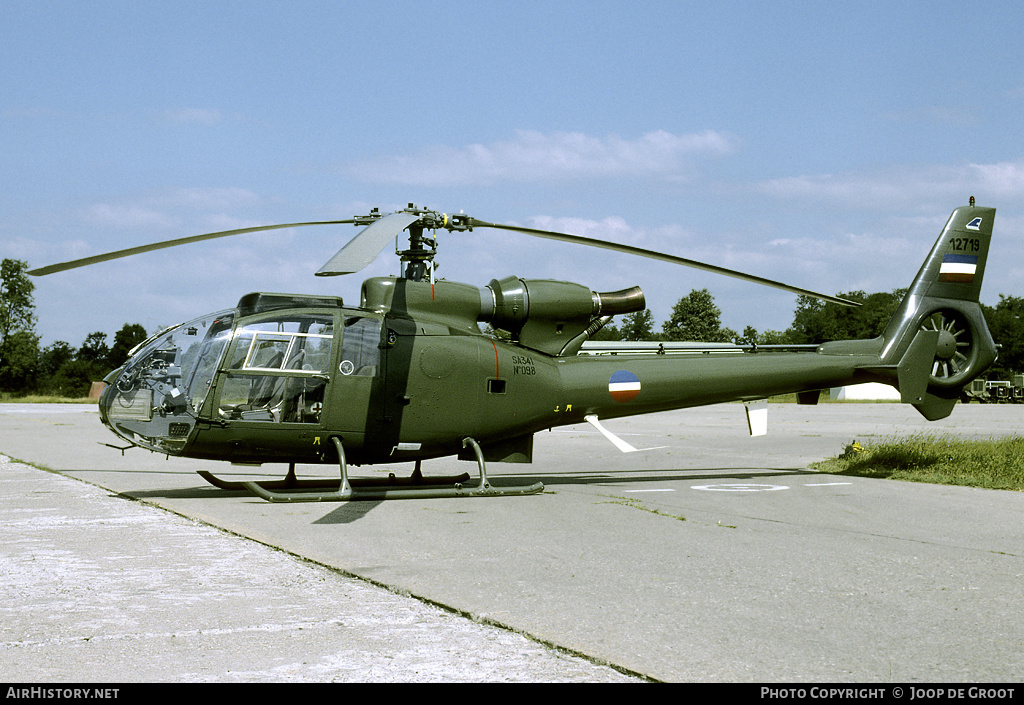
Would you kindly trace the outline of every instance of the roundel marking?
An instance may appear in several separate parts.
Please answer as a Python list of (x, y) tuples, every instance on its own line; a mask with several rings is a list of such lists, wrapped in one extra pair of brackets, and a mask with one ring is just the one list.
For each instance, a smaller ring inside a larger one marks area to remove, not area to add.
[(625, 370), (620, 370), (612, 374), (609, 381), (608, 389), (613, 400), (619, 403), (625, 403), (633, 400), (640, 393), (641, 385), (639, 378), (634, 374)]

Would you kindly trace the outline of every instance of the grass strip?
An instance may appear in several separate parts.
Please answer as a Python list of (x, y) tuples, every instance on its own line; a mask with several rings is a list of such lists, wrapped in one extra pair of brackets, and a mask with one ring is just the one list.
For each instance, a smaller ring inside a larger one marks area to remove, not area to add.
[(98, 405), (97, 399), (87, 397), (75, 398), (47, 395), (27, 395), (21, 396), (8, 393), (0, 393), (0, 403), (46, 403), (77, 404), (89, 404)]
[(893, 437), (862, 445), (855, 441), (845, 447), (843, 454), (810, 465), (815, 469), (825, 473), (993, 489), (1024, 491), (1024, 437), (977, 439), (964, 439), (950, 435), (920, 435)]

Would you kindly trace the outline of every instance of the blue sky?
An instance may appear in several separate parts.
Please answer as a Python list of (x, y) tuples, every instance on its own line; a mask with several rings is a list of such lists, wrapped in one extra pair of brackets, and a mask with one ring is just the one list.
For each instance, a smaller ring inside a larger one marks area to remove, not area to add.
[[(0, 254), (39, 266), (155, 241), (250, 225), (350, 217), (376, 206), (387, 212), (411, 203), (491, 221), (554, 229), (655, 249), (829, 293), (887, 291), (908, 285), (952, 209), (974, 195), (980, 205), (997, 207), (996, 236), (982, 300), (1024, 295), (1024, 268), (1018, 256), (1024, 234), (1024, 11), (1017, 2), (580, 2), (184, 2), (4, 2), (0, 2)], [(355, 305), (363, 277), (397, 272), (394, 258), (386, 254), (361, 274), (326, 279), (312, 276), (357, 230), (340, 226), (254, 234), (168, 250), (35, 279), (38, 324), (44, 345), (63, 339), (78, 347), (90, 331), (112, 334), (127, 321), (155, 329), (234, 305), (248, 291), (337, 293)], [(795, 296), (694, 270), (497, 231), (442, 235), (438, 275), (482, 286), (508, 275), (577, 281), (601, 292), (641, 284), (658, 325), (692, 288), (710, 288), (729, 328), (785, 329), (792, 322)]]

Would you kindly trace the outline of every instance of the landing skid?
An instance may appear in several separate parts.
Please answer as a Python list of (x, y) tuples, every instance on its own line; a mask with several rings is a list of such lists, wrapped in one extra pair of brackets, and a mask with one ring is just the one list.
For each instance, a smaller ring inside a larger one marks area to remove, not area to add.
[[(340, 481), (331, 482), (326, 486), (335, 488), (334, 492), (296, 491), (277, 492), (265, 485), (287, 482), (288, 478), (270, 483), (245, 482), (228, 484), (240, 486), (270, 502), (322, 502), (377, 501), (389, 499), (414, 499), (506, 496), (535, 494), (543, 491), (544, 487), (540, 482), (528, 486), (496, 487), (490, 484), (486, 474), (486, 468), (482, 452), (477, 442), (471, 438), (464, 439), (462, 447), (471, 446), (476, 456), (480, 475), (478, 484), (469, 486), (462, 484), (469, 479), (468, 474), (453, 478), (424, 478), (419, 472), (419, 465), (411, 478), (383, 484), (362, 479), (354, 481), (348, 478), (346, 457), (340, 438), (331, 437), (339, 455)], [(318, 483), (314, 486), (306, 485), (313, 489), (324, 487), (323, 481), (303, 481)], [(294, 490), (294, 486), (286, 489)]]
[[(246, 490), (249, 484), (254, 484), (266, 490), (303, 491), (322, 489), (337, 489), (340, 481), (332, 479), (298, 479), (295, 474), (295, 463), (290, 463), (287, 475), (283, 479), (254, 482), (224, 480), (207, 471), (197, 471), (198, 475), (212, 485), (220, 489), (231, 491)], [(398, 487), (444, 485), (467, 482), (470, 478), (469, 472), (456, 476), (447, 476), (426, 477), (421, 474), (419, 461), (417, 461), (413, 474), (407, 478), (397, 477), (392, 473), (386, 479), (366, 478), (349, 478), (349, 484), (354, 487)]]

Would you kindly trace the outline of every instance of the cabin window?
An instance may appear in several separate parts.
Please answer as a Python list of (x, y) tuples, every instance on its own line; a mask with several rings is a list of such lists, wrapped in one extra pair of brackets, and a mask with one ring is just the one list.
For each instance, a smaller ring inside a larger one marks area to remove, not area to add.
[(326, 373), (330, 363), (330, 355), (333, 338), (333, 318), (321, 316), (299, 316), (283, 320), (267, 321), (246, 325), (237, 332), (228, 368), (239, 370), (297, 370)]
[(228, 357), (227, 372), (221, 383), (219, 411), (221, 417), (227, 419), (284, 423), (318, 423), (322, 412), (330, 365), (334, 325), (333, 316), (292, 314), (287, 317), (245, 325), (237, 331)]

